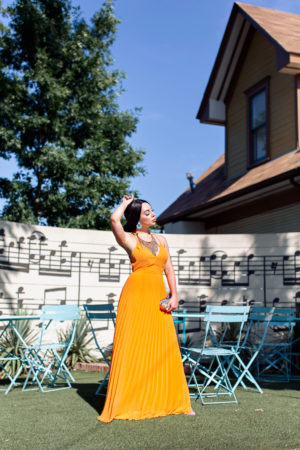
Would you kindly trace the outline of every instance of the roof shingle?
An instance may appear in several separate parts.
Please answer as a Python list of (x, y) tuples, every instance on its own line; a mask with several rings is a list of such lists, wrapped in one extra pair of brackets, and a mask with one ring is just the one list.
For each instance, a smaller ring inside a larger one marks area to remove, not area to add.
[(158, 223), (163, 224), (171, 221), (175, 221), (182, 217), (198, 210), (203, 210), (221, 201), (225, 201), (244, 194), (250, 190), (254, 191), (267, 184), (272, 184), (288, 177), (300, 174), (300, 150), (297, 149), (264, 164), (260, 165), (233, 179), (225, 180), (225, 170), (224, 154), (217, 159), (214, 164), (207, 169), (195, 182), (196, 186), (192, 194), (189, 188), (174, 201), (157, 219)]
[(262, 31), (264, 31), (282, 47), (289, 53), (300, 54), (300, 15), (251, 5), (239, 2), (235, 4), (240, 7), (246, 14), (260, 26)]

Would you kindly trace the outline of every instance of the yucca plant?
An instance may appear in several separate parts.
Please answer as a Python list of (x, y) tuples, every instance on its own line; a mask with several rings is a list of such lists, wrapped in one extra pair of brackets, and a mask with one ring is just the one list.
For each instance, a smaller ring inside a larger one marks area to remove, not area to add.
[[(66, 363), (70, 368), (74, 368), (75, 364), (78, 362), (84, 362), (88, 363), (92, 362), (96, 362), (99, 360), (93, 356), (90, 352), (88, 347), (92, 340), (93, 340), (93, 336), (88, 337), (88, 333), (90, 332), (89, 322), (87, 321), (86, 317), (82, 316), (78, 321), (73, 342), (66, 359)], [(68, 342), (69, 336), (69, 329), (60, 331), (59, 336), (59, 341), (63, 343)]]
[(190, 335), (187, 335), (184, 343), (183, 340), (181, 336), (178, 336), (178, 339), (179, 347), (183, 347), (188, 348), (193, 347), (193, 343), (194, 344), (192, 339)]
[[(12, 354), (20, 358), (25, 357), (22, 348), (22, 343), (18, 337), (14, 329), (10, 327), (8, 327), (5, 332), (0, 341), (0, 355), (5, 358), (8, 354)], [(32, 329), (32, 322), (29, 318), (28, 320), (15, 321), (15, 326), (18, 332), (26, 343), (27, 345), (31, 345), (35, 341), (37, 337), (37, 333)], [(5, 370), (0, 371), (0, 378), (5, 378), (6, 374), (5, 371), (13, 377), (17, 372), (22, 364), (20, 359), (10, 360), (2, 363)], [(16, 313), (18, 315), (28, 315), (27, 310), (18, 309)]]
[[(216, 337), (219, 339), (223, 336), (226, 327), (226, 333), (224, 337), (224, 342), (225, 342), (229, 341), (234, 343), (238, 340), (240, 329), (240, 323), (237, 323), (233, 322), (228, 324), (222, 323), (221, 325), (215, 332)], [(245, 335), (245, 330), (243, 330), (241, 336), (241, 341)]]

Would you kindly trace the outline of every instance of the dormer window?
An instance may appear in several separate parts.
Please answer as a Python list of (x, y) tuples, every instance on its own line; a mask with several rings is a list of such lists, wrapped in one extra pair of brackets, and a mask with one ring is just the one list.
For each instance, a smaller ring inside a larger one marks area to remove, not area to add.
[(246, 91), (247, 101), (247, 137), (248, 159), (248, 168), (259, 164), (269, 159), (269, 112), (268, 108), (269, 98), (268, 100), (269, 94), (268, 79), (266, 79)]

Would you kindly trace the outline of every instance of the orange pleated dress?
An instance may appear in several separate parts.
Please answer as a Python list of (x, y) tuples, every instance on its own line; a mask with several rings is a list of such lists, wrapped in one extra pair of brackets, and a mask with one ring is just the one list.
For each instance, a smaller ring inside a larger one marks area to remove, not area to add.
[(139, 240), (131, 255), (132, 271), (122, 290), (118, 307), (109, 380), (104, 408), (98, 419), (103, 422), (110, 422), (114, 419), (131, 420), (140, 420), (174, 414), (184, 414), (192, 411), (188, 389), (183, 367), (174, 323), (171, 314), (160, 311), (160, 300), (167, 296), (163, 278), (164, 267), (169, 254), (161, 242), (157, 257), (146, 247)]

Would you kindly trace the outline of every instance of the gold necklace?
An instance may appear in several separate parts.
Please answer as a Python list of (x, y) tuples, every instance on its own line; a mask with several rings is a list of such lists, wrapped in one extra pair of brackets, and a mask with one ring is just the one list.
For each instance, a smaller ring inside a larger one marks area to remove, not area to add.
[(159, 255), (158, 254), (159, 245), (156, 240), (150, 232), (151, 237), (151, 241), (146, 241), (139, 237), (138, 233), (136, 233), (138, 239), (141, 243), (143, 245), (150, 250), (153, 255), (155, 256)]

